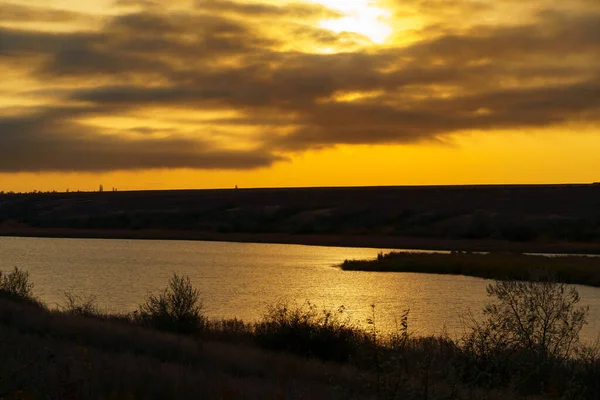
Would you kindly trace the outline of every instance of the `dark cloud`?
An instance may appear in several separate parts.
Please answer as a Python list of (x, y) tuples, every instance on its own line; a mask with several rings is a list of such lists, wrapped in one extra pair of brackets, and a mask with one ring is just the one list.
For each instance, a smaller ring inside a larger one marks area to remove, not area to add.
[(341, 143), (358, 144), (399, 143), (408, 143), (423, 140), (434, 140), (444, 133), (463, 130), (514, 129), (544, 127), (572, 120), (585, 121), (597, 121), (600, 116), (600, 82), (596, 81), (570, 85), (530, 89), (524, 88), (453, 98), (449, 100), (440, 99), (423, 102), (420, 106), (407, 109), (383, 105), (377, 102), (350, 103), (344, 104), (334, 103), (317, 107), (310, 115), (310, 124), (290, 135), (280, 137), (277, 143), (281, 148), (292, 148), (298, 150), (305, 148), (329, 146)]
[(461, 34), (451, 34), (417, 44), (410, 48), (408, 54), (417, 58), (422, 62), (440, 59), (464, 64), (471, 61), (481, 59), (494, 60), (503, 65), (508, 61), (527, 61), (533, 66), (543, 58), (552, 58), (556, 62), (558, 57), (564, 57), (570, 55), (587, 55), (592, 56), (600, 50), (600, 13), (590, 14), (575, 14), (568, 16), (547, 10), (538, 13), (539, 19), (534, 23), (526, 25), (494, 27), (481, 26)]
[(219, 13), (227, 13), (238, 14), (247, 17), (281, 17), (303, 19), (315, 19), (317, 20), (341, 18), (343, 14), (318, 4), (300, 3), (277, 5), (249, 1), (239, 2), (224, 0), (199, 0), (195, 3), (199, 9)]
[(52, 56), (62, 49), (67, 48), (87, 48), (100, 38), (99, 33), (57, 33), (11, 28), (7, 28), (0, 26), (0, 56), (13, 57), (17, 57), (31, 55), (43, 55)]
[[(107, 18), (99, 30), (75, 33), (51, 33), (22, 28), (0, 28), (0, 63), (27, 59), (26, 69), (32, 77), (61, 86), (54, 94), (64, 107), (0, 119), (0, 170), (95, 170), (164, 167), (215, 168), (251, 168), (266, 166), (281, 159), (279, 154), (345, 144), (410, 143), (441, 140), (446, 135), (462, 131), (536, 129), (573, 122), (600, 123), (600, 11), (593, 5), (583, 13), (581, 0), (577, 9), (560, 10), (544, 0), (532, 0), (540, 5), (525, 22), (504, 21), (443, 28), (410, 45), (370, 47), (361, 35), (329, 32), (313, 24), (323, 16), (337, 13), (310, 4), (274, 5), (250, 2), (199, 1), (187, 12), (171, 9), (160, 3), (121, 0), (118, 5), (136, 8)], [(212, 142), (203, 127), (191, 136), (173, 128), (155, 136), (150, 125), (110, 134), (83, 122), (91, 116), (125, 115), (152, 108), (214, 113), (235, 111), (235, 116), (213, 116), (198, 123), (225, 132), (247, 130), (246, 141), (255, 144), (241, 151), (235, 142)], [(448, 1), (413, 1), (418, 8), (430, 4), (437, 14), (445, 14)], [(482, 3), (460, 0), (456, 7), (486, 13), (498, 6), (478, 7)], [(308, 50), (325, 47), (335, 49), (331, 55)], [(303, 25), (302, 18), (315, 20)]]
[[(268, 166), (282, 158), (259, 149), (245, 151), (223, 149), (205, 140), (173, 138), (151, 139), (147, 138), (135, 139), (106, 134), (82, 123), (74, 122), (74, 118), (78, 118), (87, 113), (85, 109), (67, 109), (48, 109), (30, 115), (15, 117), (0, 117), (0, 172), (79, 171), (95, 172), (114, 170), (133, 170), (159, 168), (237, 169), (251, 169)], [(140, 133), (140, 129), (136, 128), (131, 133)]]

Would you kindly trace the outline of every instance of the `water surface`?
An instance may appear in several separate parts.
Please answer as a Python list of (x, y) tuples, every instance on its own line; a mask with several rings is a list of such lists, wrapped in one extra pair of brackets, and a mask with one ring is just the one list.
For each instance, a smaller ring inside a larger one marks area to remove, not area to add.
[[(405, 309), (410, 309), (409, 330), (421, 334), (439, 334), (444, 328), (452, 335), (461, 334), (463, 327), (460, 317), (470, 309), (477, 315), (487, 300), (485, 288), (490, 281), (472, 277), (426, 274), (343, 271), (335, 266), (347, 259), (374, 258), (379, 252), (392, 250), (384, 249), (321, 247), (313, 246), (186, 241), (23, 238), (0, 237), (0, 269), (6, 270), (15, 266), (29, 271), (34, 282), (36, 295), (48, 304), (57, 306), (64, 302), (64, 291), (85, 295), (94, 294), (100, 306), (109, 312), (128, 312), (134, 310), (148, 293), (164, 287), (173, 272), (189, 275), (193, 283), (202, 293), (206, 314), (211, 317), (237, 317), (249, 321), (258, 319), (267, 305), (279, 301), (303, 303), (308, 300), (321, 307), (336, 308), (343, 305), (356, 323), (364, 326), (371, 313), (371, 304), (375, 304), (376, 326), (383, 331), (394, 329), (396, 320)], [(600, 288), (578, 286), (583, 304), (590, 306), (590, 323), (585, 329), (584, 334), (588, 339), (600, 333)]]

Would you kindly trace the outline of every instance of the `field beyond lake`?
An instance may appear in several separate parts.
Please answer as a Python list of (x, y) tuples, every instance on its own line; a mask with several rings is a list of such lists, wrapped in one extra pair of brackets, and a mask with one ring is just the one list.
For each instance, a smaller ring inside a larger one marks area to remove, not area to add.
[(494, 186), (465, 186), (254, 189), (81, 193), (34, 193), (22, 194), (0, 193), (0, 235), (16, 236), (201, 240), (298, 244), (336, 246), (443, 250), (504, 251), (548, 253), (600, 254), (600, 185), (498, 185)]

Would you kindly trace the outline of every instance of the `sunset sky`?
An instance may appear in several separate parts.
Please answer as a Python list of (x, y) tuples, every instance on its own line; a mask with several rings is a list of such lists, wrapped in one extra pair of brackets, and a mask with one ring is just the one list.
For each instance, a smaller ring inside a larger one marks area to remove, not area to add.
[(502, 183), (555, 183), (600, 181), (600, 0), (325, 0), (321, 1), (137, 0), (0, 0), (0, 191), (93, 190), (100, 184), (122, 190), (231, 187), (407, 185)]

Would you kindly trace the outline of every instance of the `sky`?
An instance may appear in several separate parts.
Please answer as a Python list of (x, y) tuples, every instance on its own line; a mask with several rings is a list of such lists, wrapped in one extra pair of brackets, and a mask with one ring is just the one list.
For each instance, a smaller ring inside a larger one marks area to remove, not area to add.
[(127, 190), (247, 187), (558, 183), (600, 182), (600, 1), (594, 0), (327, 0), (318, 1), (232, 0), (0, 0), (0, 191), (95, 190), (101, 185)]

